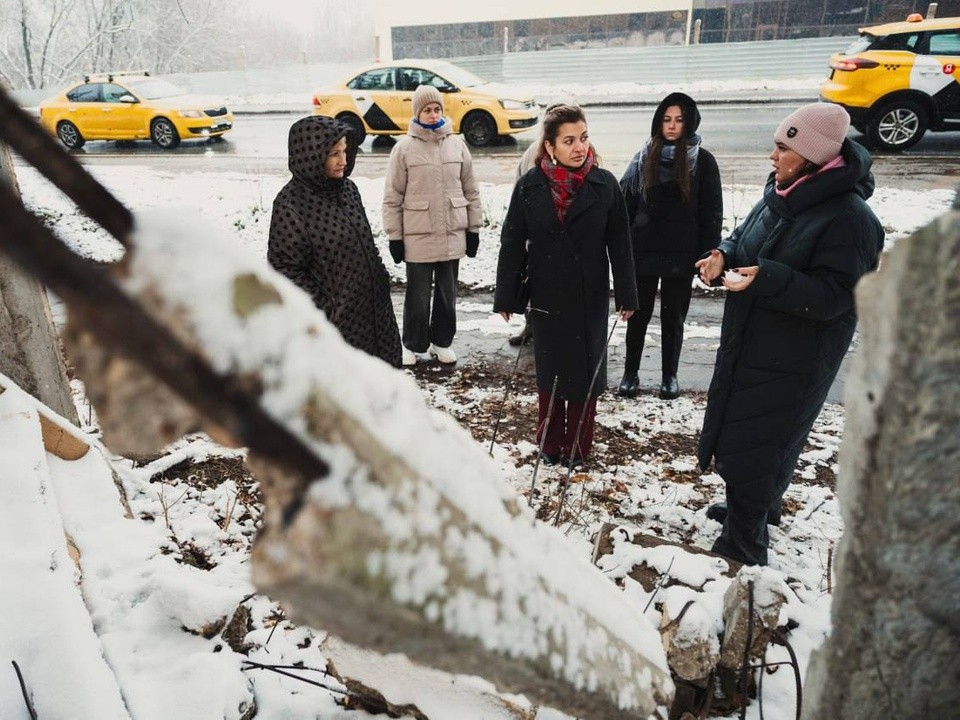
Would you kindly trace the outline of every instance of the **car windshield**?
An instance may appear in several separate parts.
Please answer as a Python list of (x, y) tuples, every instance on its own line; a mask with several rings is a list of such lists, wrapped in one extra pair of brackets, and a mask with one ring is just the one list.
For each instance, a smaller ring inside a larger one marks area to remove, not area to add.
[(438, 62), (433, 65), (433, 69), (445, 79), (460, 88), (474, 87), (485, 84), (486, 81), (464, 69), (448, 63)]
[(184, 90), (165, 80), (154, 78), (144, 78), (146, 79), (131, 81), (126, 81), (126, 85), (133, 89), (145, 99), (152, 100), (181, 95), (185, 94)]

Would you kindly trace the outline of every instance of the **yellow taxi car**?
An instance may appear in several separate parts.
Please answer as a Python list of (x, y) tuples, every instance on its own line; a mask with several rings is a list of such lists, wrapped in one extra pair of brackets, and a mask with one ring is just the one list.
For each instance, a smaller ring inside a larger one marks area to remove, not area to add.
[(360, 143), (368, 135), (396, 135), (406, 133), (412, 114), (412, 92), (421, 84), (432, 85), (445, 94), (444, 113), (452, 122), (454, 132), (461, 133), (469, 144), (480, 147), (492, 144), (501, 136), (520, 132), (537, 124), (540, 110), (530, 95), (509, 86), (486, 82), (472, 73), (449, 62), (436, 60), (402, 60), (369, 66), (337, 85), (318, 91), (313, 97), (314, 114), (336, 118), (351, 125), (357, 133)]
[(859, 38), (844, 51), (831, 56), (829, 77), (820, 87), (820, 99), (843, 106), (850, 113), (852, 126), (866, 135), (874, 146), (889, 150), (903, 150), (917, 143), (927, 130), (936, 131), (960, 130), (960, 74), (960, 17), (928, 19), (913, 13), (906, 21), (861, 28)]
[(222, 102), (191, 95), (164, 79), (150, 76), (147, 72), (118, 73), (87, 75), (83, 82), (73, 85), (61, 94), (43, 101), (38, 106), (41, 124), (60, 139), (69, 149), (81, 148), (87, 140), (132, 140), (149, 139), (164, 149), (174, 149), (186, 138), (219, 138), (233, 127), (233, 115)]

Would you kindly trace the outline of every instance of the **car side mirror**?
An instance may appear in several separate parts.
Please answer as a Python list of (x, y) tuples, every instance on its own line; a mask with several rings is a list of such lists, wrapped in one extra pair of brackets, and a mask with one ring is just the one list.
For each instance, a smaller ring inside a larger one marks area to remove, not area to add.
[(123, 94), (118, 99), (119, 102), (126, 103), (134, 104), (139, 102), (135, 97), (129, 94)]
[(437, 86), (437, 90), (442, 93), (451, 93), (460, 91), (456, 86), (448, 84), (445, 85)]

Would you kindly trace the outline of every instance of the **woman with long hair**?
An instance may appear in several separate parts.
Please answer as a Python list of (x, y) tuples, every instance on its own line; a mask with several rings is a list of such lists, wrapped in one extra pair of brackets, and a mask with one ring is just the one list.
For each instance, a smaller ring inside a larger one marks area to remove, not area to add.
[[(549, 464), (561, 461), (579, 465), (589, 454), (593, 440), (597, 397), (606, 388), (606, 347), (610, 298), (609, 278), (612, 268), (616, 311), (626, 321), (638, 305), (626, 212), (620, 187), (614, 175), (599, 167), (597, 155), (589, 140), (586, 119), (581, 107), (558, 104), (545, 113), (537, 163), (516, 182), (502, 231), (493, 309), (508, 321), (512, 313), (529, 311), (532, 325), (539, 401), (538, 442), (543, 440), (543, 460)], [(547, 417), (554, 386), (553, 408)]]
[(695, 261), (719, 243), (723, 213), (722, 192), (718, 165), (712, 154), (703, 147), (697, 131), (701, 115), (693, 99), (682, 93), (671, 93), (662, 100), (654, 114), (650, 137), (629, 165), (621, 181), (630, 220), (639, 304), (639, 309), (628, 322), (624, 373), (618, 391), (621, 396), (634, 397), (639, 389), (639, 369), (648, 325), (653, 313), (658, 287), (660, 292), (661, 360), (662, 381), (659, 393), (662, 399), (674, 399), (679, 395), (678, 370), (685, 321), (691, 300)]

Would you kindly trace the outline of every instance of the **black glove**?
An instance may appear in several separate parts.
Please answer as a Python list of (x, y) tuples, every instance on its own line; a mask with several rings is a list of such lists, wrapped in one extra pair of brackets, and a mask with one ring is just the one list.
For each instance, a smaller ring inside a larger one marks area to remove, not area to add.
[(466, 255), (471, 258), (476, 257), (479, 245), (479, 234), (468, 230), (466, 233)]
[(404, 244), (403, 240), (389, 240), (389, 251), (396, 265), (404, 261)]

